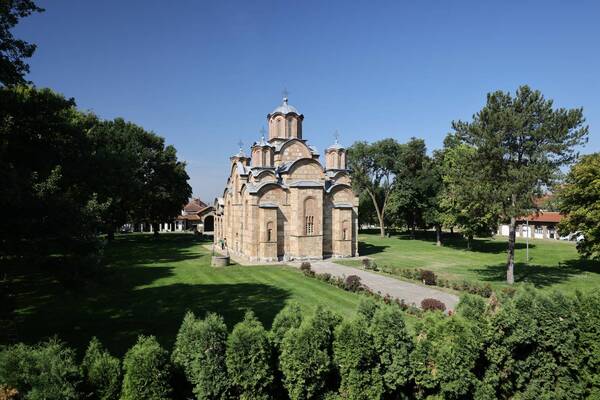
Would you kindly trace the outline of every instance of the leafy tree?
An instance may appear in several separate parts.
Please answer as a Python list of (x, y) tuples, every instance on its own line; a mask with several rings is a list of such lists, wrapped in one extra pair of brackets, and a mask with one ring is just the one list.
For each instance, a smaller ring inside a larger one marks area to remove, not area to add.
[(115, 400), (119, 398), (121, 386), (121, 368), (119, 359), (110, 355), (110, 353), (105, 349), (97, 338), (93, 337), (88, 346), (81, 366), (84, 379), (91, 398), (101, 400)]
[(444, 226), (460, 228), (462, 234), (467, 240), (467, 248), (470, 248), (471, 241), (474, 236), (490, 236), (498, 226), (498, 208), (493, 204), (488, 202), (485, 196), (491, 189), (491, 182), (481, 181), (477, 175), (464, 172), (476, 167), (471, 163), (475, 153), (475, 149), (468, 145), (457, 143), (455, 135), (449, 135), (445, 140), (445, 146), (442, 156), (442, 172), (443, 188), (439, 196), (440, 217)]
[(384, 390), (382, 377), (378, 362), (377, 354), (372, 337), (369, 331), (368, 321), (360, 316), (354, 320), (343, 321), (335, 330), (334, 353), (334, 358), (341, 376), (340, 395), (344, 398), (355, 400), (363, 399), (368, 400), (381, 398)]
[(486, 307), (486, 303), (484, 299), (480, 296), (466, 293), (462, 295), (456, 309), (456, 313), (471, 321), (482, 321), (485, 315)]
[(188, 183), (189, 177), (185, 169), (185, 162), (178, 161), (175, 148), (171, 146), (165, 146), (163, 138), (153, 134), (147, 134), (140, 137), (142, 146), (141, 161), (144, 166), (143, 173), (144, 190), (138, 202), (138, 207), (135, 214), (137, 220), (149, 222), (153, 225), (154, 234), (158, 235), (159, 230), (158, 223), (175, 218), (181, 211), (182, 206), (187, 202), (192, 193), (191, 187)]
[(162, 348), (153, 336), (146, 336), (140, 335), (137, 342), (126, 354), (124, 361), (124, 369), (125, 373), (123, 383), (121, 398), (123, 400), (138, 400), (142, 399), (153, 400), (169, 399), (171, 392), (171, 388), (169, 383), (170, 375), (170, 370), (168, 352)]
[(302, 310), (300, 305), (298, 302), (292, 301), (285, 306), (275, 317), (272, 324), (271, 330), (269, 334), (271, 342), (276, 349), (280, 347), (285, 335), (290, 329), (299, 327), (302, 321)]
[(395, 176), (394, 187), (390, 199), (390, 214), (394, 215), (396, 221), (405, 223), (411, 230), (413, 238), (414, 238), (417, 225), (423, 225), (423, 214), (426, 204), (425, 193), (426, 187), (421, 183), (425, 174), (424, 167), (427, 159), (425, 142), (421, 139), (411, 138), (411, 140), (405, 144), (401, 144), (395, 169)]
[[(458, 140), (474, 149), (468, 162), (463, 169), (463, 174), (470, 176), (466, 181), (471, 184), (468, 188), (474, 201), (481, 201), (496, 205), (502, 217), (510, 220), (507, 267), (507, 283), (514, 283), (514, 255), (516, 224), (517, 218), (531, 212), (535, 207), (533, 199), (540, 196), (544, 188), (552, 184), (559, 171), (559, 167), (573, 160), (576, 156), (575, 147), (585, 142), (588, 132), (587, 126), (583, 126), (584, 121), (582, 109), (553, 109), (553, 100), (546, 100), (539, 91), (535, 91), (526, 86), (520, 86), (514, 97), (509, 93), (499, 91), (488, 94), (486, 104), (473, 118), (472, 122), (454, 121), (452, 125)], [(482, 182), (488, 183), (482, 186)]]
[(25, 63), (24, 59), (32, 57), (37, 45), (35, 45), (14, 37), (10, 30), (18, 23), (20, 19), (28, 16), (35, 12), (43, 12), (44, 10), (36, 5), (32, 0), (7, 0), (0, 3), (0, 83), (4, 85), (13, 85), (26, 83), (24, 76), (29, 72), (29, 66)]
[(271, 363), (271, 350), (267, 332), (251, 311), (247, 311), (243, 321), (236, 325), (228, 339), (226, 357), (226, 364), (233, 390), (235, 395), (242, 399), (248, 400), (253, 399), (268, 399), (273, 382), (273, 369)]
[(413, 370), (412, 375), (416, 385), (416, 394), (421, 398), (431, 395), (438, 395), (445, 399), (456, 399), (472, 397), (472, 393), (479, 384), (474, 372), (482, 344), (475, 330), (469, 322), (457, 316), (450, 318), (446, 318), (440, 313), (427, 313), (425, 319), (419, 322), (416, 328), (416, 336), (415, 347), (409, 359)]
[(81, 379), (80, 372), (75, 360), (75, 352), (57, 339), (54, 338), (34, 346), (30, 346), (20, 343), (0, 350), (0, 381), (4, 385), (17, 389), (23, 398), (30, 400), (62, 400), (79, 399), (81, 395), (80, 389)]
[(558, 227), (561, 232), (581, 232), (585, 239), (578, 242), (577, 249), (583, 256), (595, 259), (600, 259), (600, 153), (594, 153), (583, 157), (578, 163), (574, 165), (567, 176), (566, 181), (559, 191), (559, 204), (560, 210), (565, 216)]
[(442, 246), (442, 229), (445, 219), (443, 204), (444, 185), (443, 180), (443, 151), (435, 151), (433, 157), (426, 159), (421, 178), (419, 182), (423, 198), (424, 208), (422, 217), (426, 225), (433, 226), (436, 231), (436, 246)]
[(289, 329), (285, 335), (281, 348), (280, 359), (280, 367), (284, 376), (283, 382), (290, 398), (294, 400), (319, 398), (326, 388), (326, 384), (332, 373), (332, 345), (334, 328), (340, 320), (332, 314), (319, 307), (311, 317), (305, 319), (299, 327)]
[(393, 139), (385, 139), (371, 144), (360, 141), (353, 144), (348, 151), (349, 166), (352, 172), (352, 183), (356, 192), (366, 192), (371, 199), (376, 212), (380, 227), (380, 233), (382, 237), (385, 236), (385, 215), (389, 198), (393, 188), (394, 182), (394, 172), (397, 166), (397, 161), (400, 149), (399, 144)]
[(0, 184), (3, 189), (0, 193), (0, 239), (2, 251), (12, 255), (23, 256), (57, 254), (65, 256), (78, 256), (94, 251), (96, 244), (95, 229), (99, 214), (103, 207), (87, 185), (86, 181), (92, 174), (90, 170), (90, 147), (85, 132), (95, 119), (77, 111), (73, 99), (67, 99), (49, 90), (19, 86), (10, 88), (0, 88)]
[(375, 351), (379, 359), (381, 375), (383, 379), (384, 390), (392, 399), (403, 388), (407, 386), (410, 380), (411, 372), (409, 357), (413, 347), (412, 339), (407, 330), (402, 312), (398, 307), (392, 306), (385, 306), (378, 309), (374, 314), (369, 331), (372, 338)]

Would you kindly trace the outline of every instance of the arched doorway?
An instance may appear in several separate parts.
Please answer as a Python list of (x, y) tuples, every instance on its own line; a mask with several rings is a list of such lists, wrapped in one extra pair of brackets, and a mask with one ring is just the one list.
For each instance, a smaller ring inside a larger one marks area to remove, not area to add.
[(204, 233), (214, 232), (214, 216), (212, 215), (208, 215), (210, 216), (206, 216), (203, 222), (204, 224)]

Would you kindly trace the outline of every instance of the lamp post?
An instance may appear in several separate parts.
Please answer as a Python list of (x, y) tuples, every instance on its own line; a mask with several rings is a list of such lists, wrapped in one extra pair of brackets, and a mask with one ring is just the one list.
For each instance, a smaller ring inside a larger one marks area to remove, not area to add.
[(530, 262), (529, 261), (529, 240), (530, 230), (528, 222), (528, 219), (526, 219), (527, 232), (526, 241), (526, 263)]

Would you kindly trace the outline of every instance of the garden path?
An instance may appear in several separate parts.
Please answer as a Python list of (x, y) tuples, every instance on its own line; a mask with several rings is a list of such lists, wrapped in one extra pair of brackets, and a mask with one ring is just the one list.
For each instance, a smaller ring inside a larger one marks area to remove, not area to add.
[[(340, 265), (330, 261), (324, 260), (320, 261), (311, 261), (311, 268), (316, 273), (328, 273), (333, 276), (344, 277), (351, 275), (356, 275), (361, 278), (361, 282), (375, 292), (379, 292), (383, 295), (388, 294), (392, 297), (402, 300), (407, 304), (413, 304), (419, 307), (423, 299), (432, 298), (442, 301), (446, 306), (446, 310), (454, 310), (459, 300), (458, 296), (437, 289), (403, 281), (395, 278), (353, 267)], [(300, 262), (295, 262), (290, 265), (300, 267)]]

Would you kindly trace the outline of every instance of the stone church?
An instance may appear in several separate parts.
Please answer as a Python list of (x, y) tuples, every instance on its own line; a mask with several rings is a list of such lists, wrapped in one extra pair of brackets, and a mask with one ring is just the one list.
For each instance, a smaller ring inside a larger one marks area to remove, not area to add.
[(268, 140), (263, 137), (252, 145), (250, 156), (246, 156), (242, 149), (230, 158), (230, 173), (223, 196), (215, 200), (215, 242), (220, 243), (224, 240), (230, 253), (256, 261), (268, 261), (302, 259), (319, 259), (329, 257), (349, 257), (358, 255), (357, 224), (358, 200), (351, 188), (349, 172), (347, 168), (346, 151), (337, 141), (325, 150), (325, 166), (321, 165), (319, 152), (304, 139), (302, 125), (304, 116), (284, 98), (282, 104), (267, 115), (268, 129)]

